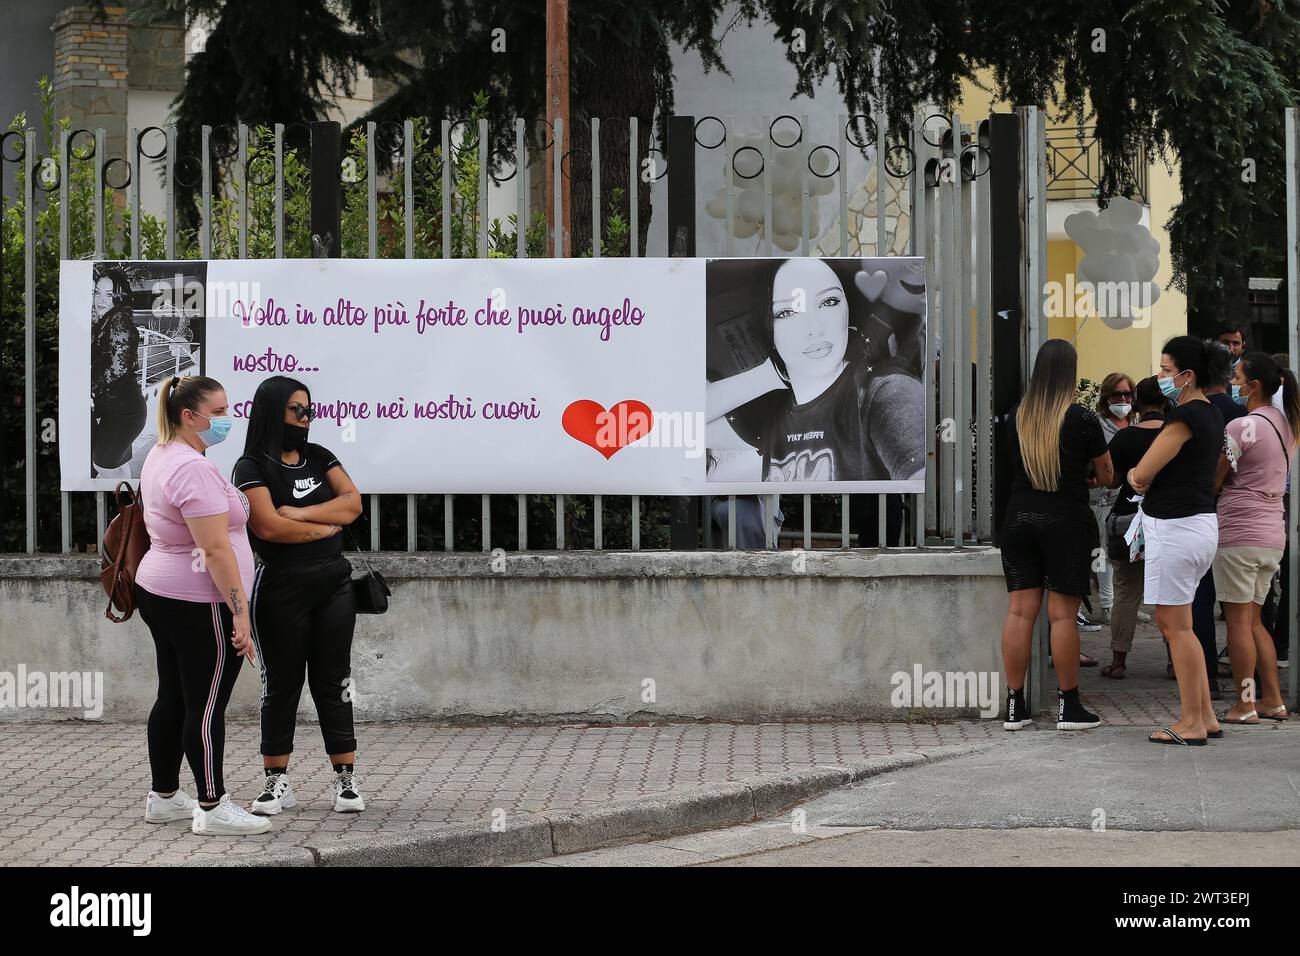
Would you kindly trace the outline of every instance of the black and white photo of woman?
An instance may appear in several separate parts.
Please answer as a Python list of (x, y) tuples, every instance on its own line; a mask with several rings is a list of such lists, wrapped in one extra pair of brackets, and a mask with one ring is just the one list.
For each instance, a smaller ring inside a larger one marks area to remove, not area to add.
[[(749, 285), (756, 297), (752, 312), (761, 324), (761, 347), (767, 358), (749, 369), (709, 383), (707, 392), (708, 442), (709, 449), (757, 448), (755, 478), (767, 482), (914, 480), (924, 475), (924, 392), (920, 378), (926, 299), (924, 264), (920, 259), (828, 260), (793, 257), (785, 260), (711, 261), (709, 268), (752, 270)], [(734, 473), (710, 480), (734, 480), (749, 477)]]
[(96, 266), (92, 300), (91, 347), (91, 448), (92, 476), (102, 478), (129, 478), (134, 439), (143, 431), (146, 421), (146, 399), (142, 390), (139, 363), (140, 337), (130, 306), (131, 284), (119, 268)]

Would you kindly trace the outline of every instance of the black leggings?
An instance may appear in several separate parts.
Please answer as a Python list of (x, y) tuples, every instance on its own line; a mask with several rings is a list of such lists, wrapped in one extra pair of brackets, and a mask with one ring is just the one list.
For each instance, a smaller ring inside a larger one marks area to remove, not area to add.
[(232, 645), (232, 614), (223, 602), (201, 603), (154, 595), (135, 585), (136, 604), (153, 637), (157, 654), (158, 695), (148, 720), (148, 744), (153, 790), (161, 794), (178, 790), (181, 758), (184, 754), (195, 777), (200, 802), (216, 802), (225, 792), (223, 781), (224, 714), (242, 662)]
[(253, 635), (262, 669), (261, 752), (265, 757), (292, 754), (297, 711), (305, 676), (316, 708), (327, 755), (343, 754), (355, 751), (350, 660), (356, 612), (351, 585), (351, 565), (341, 554), (299, 564), (263, 565), (258, 569), (251, 599)]

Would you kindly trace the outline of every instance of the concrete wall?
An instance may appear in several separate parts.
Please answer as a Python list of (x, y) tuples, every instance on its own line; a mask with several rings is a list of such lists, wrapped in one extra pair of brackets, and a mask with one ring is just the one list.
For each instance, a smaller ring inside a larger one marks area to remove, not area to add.
[[(891, 705), (891, 675), (900, 670), (999, 672), (999, 635), (1007, 599), (997, 550), (954, 552), (936, 549), (918, 552), (605, 552), (380, 555), (374, 561), (395, 590), (388, 615), (359, 618), (353, 656), (358, 716), (371, 721), (403, 717), (580, 720), (820, 718), (906, 718), (907, 712)], [(0, 672), (104, 671), (104, 719), (136, 720), (146, 717), (155, 691), (154, 650), (139, 616), (122, 625), (106, 621), (95, 556), (0, 556)], [(254, 715), (261, 684), (250, 666), (239, 679), (229, 713)], [(68, 712), (0, 708), (0, 720), (70, 716)], [(647, 679), (654, 682), (654, 701), (642, 701)], [(303, 714), (314, 713), (304, 693)]]

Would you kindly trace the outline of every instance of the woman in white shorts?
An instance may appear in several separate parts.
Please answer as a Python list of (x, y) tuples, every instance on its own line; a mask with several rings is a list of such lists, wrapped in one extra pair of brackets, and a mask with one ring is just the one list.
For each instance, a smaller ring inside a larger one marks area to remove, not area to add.
[[(1217, 470), (1219, 538), (1213, 571), (1217, 595), (1225, 605), (1229, 651), (1236, 694), (1234, 703), (1220, 718), (1229, 724), (1258, 724), (1261, 718), (1280, 721), (1289, 716), (1281, 694), (1274, 641), (1260, 619), (1262, 608), (1281, 560), (1286, 536), (1283, 500), (1289, 464), (1300, 432), (1300, 397), (1293, 373), (1279, 368), (1267, 354), (1256, 352), (1245, 354), (1233, 370), (1232, 396), (1246, 406), (1247, 414), (1227, 424), (1224, 451)], [(1283, 410), (1275, 408), (1272, 397), (1281, 391)], [(1259, 686), (1253, 684), (1258, 670)]]
[(1180, 695), (1180, 718), (1170, 726), (1149, 735), (1151, 743), (1205, 746), (1208, 737), (1223, 736), (1210, 702), (1208, 679), (1203, 654), (1192, 626), (1191, 604), (1200, 580), (1209, 571), (1219, 542), (1213, 482), (1224, 439), (1223, 415), (1202, 393), (1199, 383), (1205, 379), (1209, 347), (1195, 336), (1178, 336), (1164, 344), (1158, 379), (1163, 394), (1177, 403), (1153, 444), (1127, 477), (1131, 487), (1144, 497), (1133, 524), (1145, 543), (1144, 602), (1156, 606), (1156, 621), (1168, 643)]

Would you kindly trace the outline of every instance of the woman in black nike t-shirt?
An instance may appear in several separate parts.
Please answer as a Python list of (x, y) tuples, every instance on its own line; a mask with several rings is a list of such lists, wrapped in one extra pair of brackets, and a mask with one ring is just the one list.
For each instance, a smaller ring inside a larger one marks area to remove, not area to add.
[[(714, 429), (729, 424), (739, 438), (756, 447), (761, 457), (761, 480), (777, 482), (898, 480), (924, 477), (924, 392), (920, 379), (917, 346), (925, 304), (924, 274), (908, 274), (909, 264), (896, 267), (899, 274), (858, 272), (849, 292), (837, 271), (817, 257), (764, 261), (765, 274), (754, 281), (769, 357), (761, 364), (708, 386), (707, 413)], [(851, 307), (851, 296), (857, 296), (866, 306)], [(743, 413), (739, 407), (763, 396)]]
[(247, 495), (251, 511), (248, 525), (253, 548), (260, 559), (251, 596), (252, 634), (262, 668), (261, 746), (265, 773), (264, 790), (251, 804), (252, 812), (271, 816), (297, 804), (287, 774), (303, 682), (306, 677), (317, 712), (327, 754), (335, 770), (335, 811), (360, 812), (365, 805), (354, 777), (356, 743), (351, 700), (350, 657), (356, 611), (351, 585), (351, 565), (343, 554), (339, 531), (361, 513), (361, 495), (335, 456), (321, 446), (307, 442), (313, 410), (307, 385), (286, 376), (274, 376), (261, 383), (254, 397), (243, 455), (234, 466), (233, 484)]

